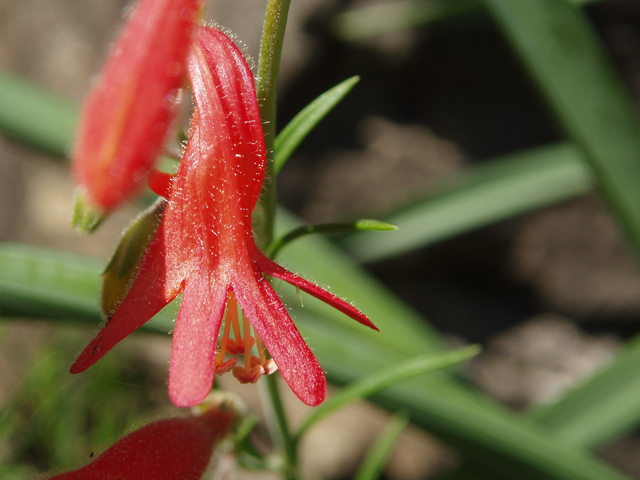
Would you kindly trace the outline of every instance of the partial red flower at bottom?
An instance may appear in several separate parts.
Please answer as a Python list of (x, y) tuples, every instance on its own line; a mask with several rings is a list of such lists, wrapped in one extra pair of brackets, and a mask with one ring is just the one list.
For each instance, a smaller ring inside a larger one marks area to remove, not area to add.
[[(252, 74), (241, 53), (228, 37), (215, 28), (201, 28), (188, 62), (197, 111), (191, 123), (190, 138), (177, 174), (170, 185), (170, 197), (160, 226), (141, 263), (138, 274), (125, 298), (96, 337), (82, 353), (71, 369), (72, 373), (80, 372), (92, 365), (117, 343), (144, 323), (181, 292), (183, 296), (173, 338), (169, 380), (169, 395), (177, 406), (188, 406), (198, 404), (210, 391), (214, 375), (231, 369), (240, 382), (255, 382), (260, 375), (272, 372), (276, 366), (291, 389), (307, 405), (318, 405), (326, 397), (326, 378), (317, 360), (301, 336), (266, 276), (284, 280), (331, 305), (367, 327), (376, 328), (359, 310), (334, 295), (288, 271), (263, 255), (255, 245), (250, 219), (263, 183), (266, 160), (264, 142)], [(162, 185), (162, 174), (151, 179), (155, 187), (162, 192), (169, 190), (169, 184)], [(244, 355), (244, 365), (236, 365), (235, 359), (225, 362), (225, 353)], [(218, 338), (226, 308), (226, 324), (217, 355)], [(236, 303), (245, 315), (241, 329)], [(251, 354), (255, 342), (258, 356)], [(230, 338), (230, 330), (235, 330), (234, 339)], [(265, 346), (272, 359), (266, 358)]]
[(209, 466), (215, 446), (228, 435), (235, 419), (233, 411), (215, 407), (205, 410), (201, 415), (164, 419), (145, 426), (131, 433), (120, 440), (89, 464), (77, 470), (57, 475), (49, 480), (199, 480)]

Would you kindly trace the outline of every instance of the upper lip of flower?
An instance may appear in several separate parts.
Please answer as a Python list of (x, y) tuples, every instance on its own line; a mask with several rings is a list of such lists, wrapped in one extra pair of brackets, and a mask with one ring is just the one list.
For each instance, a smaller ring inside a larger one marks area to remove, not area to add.
[(145, 322), (182, 291), (183, 297), (174, 332), (168, 392), (176, 405), (187, 406), (199, 403), (208, 394), (213, 381), (217, 340), (229, 293), (233, 292), (242, 311), (264, 343), (291, 389), (305, 404), (316, 405), (324, 400), (326, 393), (326, 379), (316, 359), (296, 328), (283, 305), (264, 275), (282, 279), (335, 307), (361, 323), (377, 330), (367, 317), (351, 305), (316, 285), (301, 278), (270, 260), (258, 250), (253, 237), (251, 215), (261, 188), (266, 160), (264, 143), (252, 75), (241, 53), (226, 35), (214, 28), (202, 27), (192, 51), (188, 64), (197, 108), (191, 127), (191, 136), (171, 190), (171, 196), (159, 229), (140, 265), (139, 273), (126, 297), (103, 329), (82, 353), (71, 369), (73, 374), (88, 368), (118, 342)]

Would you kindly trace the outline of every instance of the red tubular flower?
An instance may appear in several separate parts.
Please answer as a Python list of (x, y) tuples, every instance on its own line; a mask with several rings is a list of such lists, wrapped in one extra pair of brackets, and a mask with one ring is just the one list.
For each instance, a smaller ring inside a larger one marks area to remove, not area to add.
[(137, 193), (161, 151), (168, 131), (174, 122), (174, 108), (178, 91), (184, 81), (186, 60), (203, 0), (140, 0), (113, 49), (102, 72), (100, 79), (85, 102), (73, 158), (73, 172), (82, 191), (94, 208), (107, 213)]
[(229, 432), (234, 420), (234, 414), (230, 411), (217, 408), (212, 408), (199, 415), (165, 419), (147, 425), (131, 433), (120, 440), (89, 464), (82, 468), (53, 477), (49, 480), (196, 480), (200, 479), (210, 463), (215, 445), (224, 439)]
[[(245, 367), (234, 367), (234, 375), (242, 382), (254, 382), (261, 374), (273, 371), (273, 363), (263, 354), (262, 341), (293, 392), (307, 405), (318, 405), (326, 397), (326, 381), (319, 364), (299, 333), (265, 275), (284, 280), (331, 305), (361, 323), (375, 329), (374, 325), (356, 308), (314, 284), (302, 279), (265, 257), (257, 248), (252, 233), (251, 215), (260, 193), (265, 170), (265, 149), (252, 74), (241, 53), (227, 36), (214, 28), (202, 28), (189, 59), (189, 72), (196, 102), (197, 112), (192, 120), (189, 143), (171, 188), (171, 195), (158, 231), (141, 263), (138, 275), (127, 295), (104, 328), (82, 353), (71, 369), (72, 373), (80, 372), (94, 363), (119, 341), (139, 327), (181, 292), (183, 296), (174, 334), (169, 377), (169, 394), (175, 405), (186, 406), (197, 404), (209, 393), (216, 368), (219, 374), (233, 368), (235, 360), (224, 363), (224, 353), (244, 353)], [(216, 347), (226, 306), (227, 311), (225, 331), (220, 342), (221, 351), (216, 362)], [(236, 302), (244, 314), (243, 333), (239, 327)], [(250, 355), (255, 340), (260, 358)], [(231, 327), (236, 331), (234, 340), (228, 337)], [(256, 338), (251, 337), (249, 321)]]

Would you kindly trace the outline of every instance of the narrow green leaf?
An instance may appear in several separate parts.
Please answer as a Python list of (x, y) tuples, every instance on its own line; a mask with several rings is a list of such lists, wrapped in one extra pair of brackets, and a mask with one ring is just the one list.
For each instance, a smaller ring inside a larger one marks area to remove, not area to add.
[(16, 244), (0, 244), (0, 303), (1, 307), (21, 310), (23, 306), (29, 315), (57, 318), (68, 315), (76, 318), (99, 321), (100, 317), (97, 303), (98, 295), (98, 283), (102, 267), (98, 261), (57, 252)]
[[(7, 243), (0, 243), (0, 309), (7, 310), (12, 313), (44, 318), (58, 318), (86, 322), (97, 326), (102, 321), (99, 306), (99, 285), (104, 265), (96, 260), (24, 245)], [(175, 306), (171, 304), (141, 327), (148, 330), (165, 333), (173, 329), (173, 322), (175, 318)]]
[(359, 231), (393, 231), (399, 228), (395, 225), (389, 223), (377, 220), (369, 219), (360, 219), (353, 223), (353, 227), (352, 230)]
[(579, 150), (569, 144), (559, 144), (508, 156), (467, 169), (441, 186), (437, 192), (423, 202), (390, 216), (384, 220), (399, 226), (400, 230), (383, 238), (371, 235), (350, 237), (341, 243), (354, 257), (364, 262), (379, 260), (438, 242), (502, 220), (588, 192), (593, 184), (593, 176)]
[[(282, 253), (280, 263), (296, 273), (323, 286), (329, 286), (332, 292), (348, 300), (370, 317), (373, 322), (384, 334), (365, 328), (340, 312), (309, 295), (300, 296), (294, 288), (285, 283), (276, 282), (275, 287), (278, 291), (294, 309), (293, 315), (300, 311), (300, 306), (304, 305), (303, 309), (341, 324), (374, 341), (394, 348), (410, 357), (437, 352), (442, 352), (444, 343), (439, 333), (413, 310), (395, 296), (377, 280), (363, 269), (351, 258), (318, 235), (305, 237), (291, 244)], [(283, 209), (279, 209), (277, 217), (277, 231), (288, 231), (298, 226), (301, 222)], [(395, 233), (384, 236), (392, 237)]]
[(481, 350), (480, 345), (472, 345), (467, 347), (435, 356), (429, 355), (412, 359), (368, 376), (344, 388), (338, 393), (314, 409), (312, 414), (307, 418), (298, 431), (297, 437), (301, 438), (310, 427), (328, 415), (349, 404), (372, 395), (392, 385), (419, 375), (453, 366), (468, 360), (479, 354)]
[(271, 258), (275, 258), (281, 249), (294, 240), (310, 234), (333, 234), (354, 232), (361, 231), (390, 231), (397, 230), (398, 227), (389, 223), (376, 220), (366, 219), (362, 219), (354, 222), (334, 223), (307, 225), (299, 227), (280, 237), (273, 242), (266, 251)]
[(376, 480), (380, 475), (386, 463), (392, 452), (396, 442), (407, 425), (409, 421), (408, 415), (404, 413), (398, 413), (391, 417), (387, 425), (374, 444), (368, 451), (354, 478), (356, 480)]
[(565, 0), (486, 0), (496, 19), (548, 101), (556, 116), (568, 134), (583, 150), (596, 175), (603, 194), (640, 254), (640, 150), (640, 124), (633, 102), (624, 89), (594, 30), (582, 11)]
[(68, 102), (33, 84), (25, 79), (6, 72), (0, 72), (0, 129), (5, 133), (58, 157), (67, 157), (70, 153), (70, 147), (75, 131), (78, 119), (76, 110)]
[(278, 135), (275, 140), (274, 147), (275, 151), (274, 162), (274, 172), (277, 175), (296, 148), (312, 130), (351, 90), (359, 80), (359, 76), (354, 76), (344, 81), (322, 94), (314, 100), (295, 116)]

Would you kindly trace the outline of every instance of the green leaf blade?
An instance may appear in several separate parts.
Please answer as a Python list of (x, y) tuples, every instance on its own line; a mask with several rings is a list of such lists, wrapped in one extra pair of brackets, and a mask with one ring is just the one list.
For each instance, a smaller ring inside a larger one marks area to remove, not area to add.
[(408, 424), (409, 420), (408, 416), (404, 413), (400, 413), (394, 415), (389, 421), (387, 425), (368, 452), (361, 464), (353, 480), (374, 480), (379, 477), (386, 463), (392, 452), (397, 440)]
[(266, 251), (271, 259), (275, 258), (281, 249), (291, 242), (306, 235), (315, 234), (334, 234), (364, 231), (377, 231), (381, 232), (398, 230), (397, 226), (386, 222), (368, 219), (362, 219), (354, 222), (315, 224), (298, 227), (286, 234), (278, 238), (270, 245)]
[(472, 345), (467, 347), (435, 356), (431, 355), (423, 356), (406, 361), (370, 375), (351, 384), (344, 388), (338, 393), (313, 410), (313, 412), (299, 429), (298, 436), (302, 436), (309, 428), (326, 416), (351, 403), (370, 396), (390, 386), (418, 375), (450, 367), (468, 360), (479, 354), (482, 349), (477, 345)]
[(275, 152), (274, 161), (274, 172), (277, 175), (296, 148), (321, 120), (345, 97), (358, 82), (360, 78), (357, 75), (344, 81), (322, 94), (314, 100), (295, 116), (278, 135), (275, 140), (274, 147)]
[(6, 133), (14, 137), (55, 156), (62, 158), (69, 157), (78, 119), (76, 109), (67, 102), (22, 78), (6, 72), (0, 72), (0, 129)]
[[(20, 244), (0, 243), (0, 308), (16, 314), (47, 319), (59, 319), (79, 321), (97, 326), (102, 320), (99, 305), (100, 281), (104, 265), (98, 260)], [(176, 314), (175, 304), (173, 302), (141, 327), (146, 330), (161, 333), (172, 330)]]
[[(403, 410), (409, 413), (414, 424), (435, 435), (461, 452), (472, 464), (475, 471), (488, 473), (488, 478), (511, 479), (600, 480), (620, 480), (628, 478), (583, 451), (564, 444), (542, 428), (525, 421), (521, 415), (511, 412), (455, 380), (444, 372), (434, 372), (394, 385), (370, 398), (373, 402), (391, 411)], [(323, 324), (322, 319), (306, 313), (297, 319), (304, 336), (308, 338), (330, 380), (340, 385), (348, 384), (405, 357), (400, 353), (373, 342), (342, 326)]]
[(579, 145), (597, 176), (599, 186), (636, 249), (640, 253), (640, 141), (640, 124), (637, 113), (596, 33), (583, 12), (565, 0), (485, 0), (495, 18), (538, 86), (568, 135)]
[(362, 263), (380, 260), (432, 244), (554, 203), (586, 193), (593, 187), (593, 174), (586, 164), (580, 150), (569, 144), (558, 144), (508, 156), (487, 162), (477, 167), (469, 168), (444, 186), (433, 196), (385, 219), (389, 222), (399, 226), (399, 231), (383, 238), (376, 236), (351, 236), (340, 244)]

